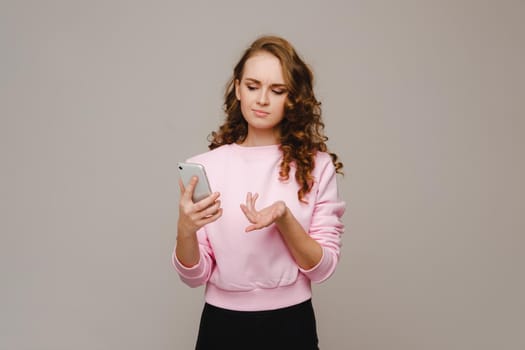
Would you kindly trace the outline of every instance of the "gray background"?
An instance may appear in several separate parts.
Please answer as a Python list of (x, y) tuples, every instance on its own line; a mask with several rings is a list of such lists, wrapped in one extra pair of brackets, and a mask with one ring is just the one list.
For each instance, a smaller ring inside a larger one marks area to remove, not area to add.
[(313, 289), (322, 349), (488, 349), (525, 349), (525, 308), (525, 224), (524, 199), (525, 3), (521, 1), (210, 1), (3, 1), (0, 6), (0, 153), (1, 159), (0, 220), (0, 349), (192, 349), (203, 300), (203, 288), (191, 289), (181, 283), (169, 262), (175, 240), (178, 197), (176, 162), (206, 150), (206, 136), (222, 122), (222, 92), (233, 66), (246, 46), (260, 34), (278, 34), (290, 39), (316, 73), (316, 91), (323, 104), (329, 144), (345, 163), (346, 176), (340, 180), (342, 193), (348, 204), (342, 259), (334, 278)]

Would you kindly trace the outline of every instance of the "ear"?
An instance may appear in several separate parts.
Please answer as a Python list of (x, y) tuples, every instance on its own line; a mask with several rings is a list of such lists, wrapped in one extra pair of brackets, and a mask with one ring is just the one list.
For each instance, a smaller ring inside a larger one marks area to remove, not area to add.
[(235, 92), (237, 100), (241, 101), (240, 100), (240, 83), (238, 79), (235, 79)]

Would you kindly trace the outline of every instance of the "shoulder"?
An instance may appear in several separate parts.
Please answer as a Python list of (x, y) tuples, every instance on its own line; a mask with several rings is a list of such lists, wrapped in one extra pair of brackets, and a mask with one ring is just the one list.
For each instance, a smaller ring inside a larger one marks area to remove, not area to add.
[(323, 179), (328, 179), (334, 177), (336, 174), (336, 169), (331, 156), (329, 153), (325, 152), (318, 151), (315, 156), (315, 166), (312, 172), (312, 174), (317, 182), (319, 182)]
[(329, 153), (327, 152), (317, 151), (315, 155), (316, 164), (320, 164), (320, 163), (324, 164), (329, 163), (331, 164), (332, 163), (332, 159)]
[(214, 149), (191, 157), (187, 159), (188, 162), (203, 163), (212, 163), (221, 161), (231, 153), (231, 145), (224, 145)]
[(336, 170), (335, 169), (332, 158), (329, 153), (320, 151), (317, 151), (315, 155), (315, 169), (319, 171), (323, 171), (329, 168)]

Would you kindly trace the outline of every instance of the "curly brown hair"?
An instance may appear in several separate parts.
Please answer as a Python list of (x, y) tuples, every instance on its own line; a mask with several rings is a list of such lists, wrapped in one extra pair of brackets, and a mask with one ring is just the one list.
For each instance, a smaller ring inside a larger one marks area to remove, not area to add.
[(321, 103), (316, 99), (313, 89), (313, 75), (310, 69), (299, 56), (291, 44), (285, 39), (274, 36), (262, 36), (253, 42), (250, 47), (246, 50), (240, 60), (234, 68), (233, 75), (226, 86), (224, 108), (226, 115), (225, 123), (220, 126), (218, 131), (213, 131), (209, 136), (209, 150), (214, 149), (225, 144), (240, 143), (245, 140), (248, 132), (247, 123), (242, 114), (240, 104), (235, 93), (235, 82), (241, 80), (245, 64), (248, 59), (261, 51), (270, 53), (279, 59), (281, 64), (286, 87), (288, 91), (283, 120), (279, 124), (280, 146), (283, 156), (279, 174), (281, 182), (288, 180), (291, 166), (296, 165), (295, 178), (299, 186), (298, 199), (306, 203), (305, 196), (311, 191), (313, 184), (312, 170), (315, 166), (315, 154), (319, 151), (329, 153), (337, 173), (342, 173), (343, 164), (339, 161), (337, 155), (328, 151), (326, 143), (328, 139), (324, 134), (324, 124), (321, 117)]

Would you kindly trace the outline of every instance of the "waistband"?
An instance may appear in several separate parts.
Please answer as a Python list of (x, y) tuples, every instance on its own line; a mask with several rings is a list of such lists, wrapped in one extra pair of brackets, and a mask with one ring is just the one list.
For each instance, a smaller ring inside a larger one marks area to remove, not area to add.
[(206, 287), (205, 300), (208, 304), (224, 309), (242, 311), (250, 311), (273, 310), (296, 305), (311, 299), (311, 283), (309, 279), (303, 275), (299, 274), (296, 282), (290, 285), (267, 289), (258, 288), (248, 291), (228, 291), (220, 288), (209, 282)]

